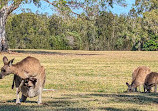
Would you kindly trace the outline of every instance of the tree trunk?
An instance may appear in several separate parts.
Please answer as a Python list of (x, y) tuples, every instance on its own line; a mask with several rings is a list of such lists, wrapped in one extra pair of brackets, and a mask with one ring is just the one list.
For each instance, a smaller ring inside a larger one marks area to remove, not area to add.
[(8, 17), (11, 12), (18, 8), (22, 1), (17, 1), (16, 3), (13, 3), (9, 6), (8, 7), (8, 3), (7, 1), (6, 5), (3, 6), (0, 10), (0, 52), (7, 52), (8, 50), (8, 46), (6, 38), (6, 33), (5, 29), (6, 23)]
[(7, 10), (4, 6), (2, 10), (1, 8), (0, 15), (0, 52), (7, 52), (8, 50), (8, 46), (6, 40), (6, 36), (5, 27), (8, 14), (7, 15)]

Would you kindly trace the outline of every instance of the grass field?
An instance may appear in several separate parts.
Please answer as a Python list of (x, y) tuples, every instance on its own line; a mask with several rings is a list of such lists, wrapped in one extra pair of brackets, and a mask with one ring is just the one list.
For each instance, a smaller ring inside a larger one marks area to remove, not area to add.
[(36, 105), (37, 97), (33, 98), (28, 98), (26, 103), (22, 103), (18, 107), (13, 100), (16, 98), (15, 89), (12, 91), (11, 87), (13, 75), (6, 76), (4, 79), (0, 80), (0, 111), (7, 111), (14, 110), (21, 111), (25, 110), (30, 111), (48, 111), (52, 110), (83, 111), (95, 110), (96, 111), (100, 110), (115, 111), (135, 111), (139, 110), (145, 111), (158, 110), (158, 94), (152, 93), (149, 94), (145, 93), (126, 93), (127, 87), (125, 84), (127, 82), (131, 82), (132, 71), (139, 66), (148, 66), (153, 71), (158, 72), (158, 52), (150, 52), (112, 51), (76, 51), (54, 50), (15, 50), (9, 54), (1, 54), (0, 59), (0, 66), (3, 66), (2, 59), (4, 55), (10, 59), (15, 58), (14, 64), (27, 56), (32, 56), (38, 58), (41, 62), (41, 64), (45, 67), (47, 79), (46, 80), (45, 88), (50, 89), (57, 89), (54, 91), (45, 91), (42, 96), (44, 105)]

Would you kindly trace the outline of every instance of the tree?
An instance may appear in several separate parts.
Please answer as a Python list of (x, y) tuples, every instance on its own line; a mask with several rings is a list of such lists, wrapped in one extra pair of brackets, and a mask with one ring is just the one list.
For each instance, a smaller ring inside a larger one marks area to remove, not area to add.
[(20, 0), (16, 1), (18, 2), (12, 1), (11, 5), (8, 5), (9, 0), (1, 0), (0, 3), (0, 51), (6, 51), (7, 49), (6, 39), (6, 35), (4, 34), (6, 34), (5, 29), (6, 21), (8, 17), (8, 16), (11, 12), (17, 8), (18, 8), (22, 1)]
[[(155, 50), (150, 48), (152, 47), (151, 45), (153, 44), (154, 49), (155, 48), (154, 44), (158, 42), (155, 42), (156, 39), (153, 39), (153, 35), (155, 37), (157, 37), (158, 33), (158, 11), (157, 13), (158, 9), (158, 1), (156, 0), (136, 0), (135, 3), (132, 13), (133, 11), (135, 15), (137, 15), (136, 21), (138, 18), (140, 22), (138, 25), (140, 25), (140, 28), (139, 29), (137, 28), (138, 31), (136, 32), (140, 33), (138, 35), (139, 40), (138, 40), (140, 45), (138, 46), (142, 46), (138, 49), (145, 47), (145, 50), (147, 50), (147, 47), (151, 47), (148, 49)], [(147, 41), (147, 42), (145, 45), (144, 43)]]
[(38, 15), (31, 13), (20, 13), (22, 14), (14, 15), (9, 16), (9, 17), (6, 24), (6, 34), (8, 43), (10, 48), (27, 49), (25, 48), (29, 49), (34, 48), (34, 49), (41, 48), (47, 49), (51, 48), (49, 46), (48, 38), (49, 40), (49, 32), (47, 24), (48, 22), (48, 18), (46, 16), (42, 15)]
[(143, 50), (148, 51), (158, 51), (158, 36), (155, 36), (155, 34), (150, 34), (150, 38), (151, 36), (150, 40), (147, 41), (143, 46)]
[[(59, 12), (67, 16), (70, 16), (70, 13), (78, 15), (80, 15), (76, 13), (71, 10), (78, 8), (81, 8), (87, 12), (87, 14), (92, 15), (92, 16), (95, 15), (95, 11), (96, 7), (100, 7), (99, 6), (103, 9), (105, 9), (109, 4), (112, 8), (114, 2), (121, 3), (121, 5), (124, 5), (125, 0), (56, 0), (52, 2), (51, 2), (48, 0), (0, 0), (0, 51), (7, 51), (8, 47), (7, 48), (6, 33), (5, 29), (6, 21), (8, 17), (14, 10), (18, 8), (20, 4), (28, 2), (33, 2), (35, 5), (40, 6), (40, 1), (44, 1), (48, 3), (57, 8)], [(92, 7), (94, 8), (91, 8)]]
[[(21, 3), (29, 2), (29, 0), (0, 0), (0, 51), (7, 51), (8, 49), (6, 38), (6, 30), (5, 32), (6, 21), (8, 17), (12, 12), (18, 8)], [(30, 2), (32, 1), (36, 4), (40, 1), (36, 0), (30, 0)]]

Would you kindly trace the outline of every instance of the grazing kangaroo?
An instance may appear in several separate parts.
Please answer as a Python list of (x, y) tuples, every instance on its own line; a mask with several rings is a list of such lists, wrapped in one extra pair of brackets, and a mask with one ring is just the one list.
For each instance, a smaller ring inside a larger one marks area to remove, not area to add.
[[(16, 103), (18, 104), (20, 103), (19, 96), (19, 86), (22, 93), (22, 101), (26, 101), (24, 100), (28, 97), (34, 97), (38, 95), (39, 95), (38, 104), (42, 103), (41, 99), (43, 87), (44, 87), (45, 79), (45, 71), (43, 66), (41, 66), (39, 60), (33, 57), (27, 56), (29, 57), (27, 57), (21, 61), (15, 64), (12, 64), (14, 59), (13, 59), (8, 62), (8, 60), (6, 56), (4, 56), (3, 59), (4, 66), (1, 68), (1, 72), (0, 77), (1, 79), (7, 75), (8, 75), (12, 73), (14, 74), (14, 79), (16, 79), (12, 82), (15, 82), (16, 88), (17, 97), (16, 98)], [(30, 83), (31, 81), (33, 85), (29, 87)], [(12, 87), (14, 87), (13, 85)]]
[[(154, 90), (155, 94), (157, 91), (158, 77), (158, 73), (156, 72), (152, 72), (148, 74), (145, 80), (144, 87), (146, 90), (146, 92), (150, 92), (152, 87), (155, 86)], [(144, 92), (145, 92), (145, 91), (144, 90)]]
[(140, 90), (140, 85), (144, 85), (145, 80), (146, 76), (150, 73), (150, 69), (148, 67), (144, 66), (141, 66), (139, 67), (133, 71), (132, 76), (132, 82), (130, 86), (129, 83), (126, 82), (126, 84), (128, 87), (127, 91), (129, 92), (133, 92), (138, 90), (137, 89), (138, 85)]

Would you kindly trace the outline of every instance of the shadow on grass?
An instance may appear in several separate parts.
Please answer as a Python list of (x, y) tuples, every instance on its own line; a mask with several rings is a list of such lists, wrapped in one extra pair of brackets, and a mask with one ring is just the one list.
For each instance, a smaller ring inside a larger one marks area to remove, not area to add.
[(51, 109), (46, 105), (38, 105), (32, 104), (34, 105), (29, 105), (25, 104), (24, 106), (24, 103), (21, 103), (21, 105), (16, 105), (15, 103), (11, 104), (6, 103), (4, 104), (0, 104), (0, 111), (35, 111), (33, 110), (42, 111), (48, 111), (48, 109)]
[(135, 108), (128, 108), (122, 109), (110, 107), (106, 107), (104, 108), (99, 108), (100, 110), (113, 111), (144, 111), (142, 110), (137, 109)]
[(23, 53), (30, 54), (41, 54), (54, 55), (66, 55), (70, 53), (64, 53), (56, 52), (42, 51), (38, 51), (34, 50), (36, 51), (26, 50), (10, 50), (13, 52)]
[(59, 110), (66, 111), (89, 111), (89, 109), (87, 108), (81, 108), (75, 107), (74, 109), (73, 105), (79, 102), (75, 100), (64, 99), (66, 100), (62, 99), (58, 98), (60, 99), (55, 100), (57, 99), (53, 99), (52, 101), (45, 101), (42, 105), (38, 105), (37, 102), (33, 101), (27, 101), (23, 103), (22, 101), (21, 105), (16, 105), (15, 100), (10, 100), (6, 102), (0, 102), (1, 103), (0, 106), (0, 111), (26, 111), (24, 110), (31, 111), (35, 111), (33, 110), (42, 111), (51, 111), (49, 110), (57, 111), (61, 111)]
[(80, 98), (93, 98), (93, 96), (101, 97), (110, 98), (111, 98), (110, 101), (114, 102), (127, 103), (142, 104), (146, 104), (153, 103), (157, 104), (158, 102), (158, 93), (125, 93), (115, 94), (99, 93), (94, 93), (90, 94), (86, 94), (82, 95), (78, 94), (79, 95), (67, 94), (63, 96), (66, 96), (66, 98), (70, 98), (69, 97), (74, 99), (75, 97), (75, 99)]
[[(37, 103), (37, 101), (31, 101), (27, 100), (24, 102), (20, 102), (23, 103)], [(6, 102), (11, 103), (16, 103), (16, 99), (12, 99), (14, 100), (9, 100)]]
[(54, 101), (48, 101), (47, 104), (52, 106), (53, 107), (66, 107), (73, 106), (74, 103), (75, 105), (76, 101), (64, 100), (56, 100)]
[(88, 96), (96, 96), (105, 97), (112, 98), (112, 100), (110, 101), (121, 103), (127, 103), (142, 104), (152, 104), (150, 103), (157, 104), (158, 102), (158, 94), (152, 93), (140, 93), (132, 95), (132, 92), (129, 96), (129, 94), (125, 94), (125, 93), (123, 94), (91, 94)]
[(46, 103), (49, 105), (34, 105), (36, 104), (32, 105), (30, 105), (24, 104), (26, 105), (20, 104), (22, 105), (15, 105), (17, 104), (13, 105), (8, 104), (4, 103), (6, 104), (0, 104), (0, 111), (27, 111), (25, 110), (30, 111), (36, 111), (34, 110), (39, 111), (53, 111), (51, 110), (56, 111), (89, 111), (89, 109), (87, 108), (77, 108), (69, 107), (69, 105), (70, 103), (66, 101), (59, 101), (61, 102), (57, 101), (59, 102), (50, 102)]
[[(21, 105), (17, 106), (15, 102), (15, 101), (0, 102), (0, 111), (8, 111), (12, 110), (21, 111), (26, 111), (24, 110), (31, 111), (35, 110), (42, 111), (48, 111), (53, 110), (58, 111), (62, 110), (63, 111), (84, 111), (97, 110), (116, 111), (140, 111), (139, 107), (134, 108), (132, 107), (122, 108), (124, 107), (119, 108), (116, 108), (112, 106), (102, 107), (103, 106), (95, 107), (95, 105), (93, 110), (93, 106), (83, 107), (81, 106), (83, 105), (82, 100), (84, 103), (84, 105), (87, 101), (87, 105), (92, 101), (96, 101), (95, 103), (103, 102), (101, 103), (103, 104), (110, 103), (127, 103), (141, 105), (157, 104), (158, 102), (158, 94), (152, 93), (133, 93), (133, 95), (128, 93), (115, 94), (99, 93), (83, 94), (83, 93), (81, 94), (65, 94), (60, 97), (56, 98), (55, 97), (46, 101), (44, 101), (43, 105), (39, 105), (35, 102), (37, 101), (26, 101), (26, 103), (21, 103)], [(105, 96), (105, 101), (109, 100), (107, 101), (109, 102), (104, 102), (104, 98)], [(99, 97), (101, 97), (102, 98), (100, 102)], [(97, 96), (97, 100), (96, 98)], [(84, 106), (86, 106), (85, 104)]]
[(90, 56), (91, 55), (103, 55), (101, 54), (84, 54), (70, 53), (64, 53), (58, 52), (44, 51), (38, 51), (34, 50), (36, 51), (26, 50), (10, 50), (13, 52), (23, 53), (30, 54), (38, 54), (51, 55), (81, 55), (79, 56), (88, 55)]

